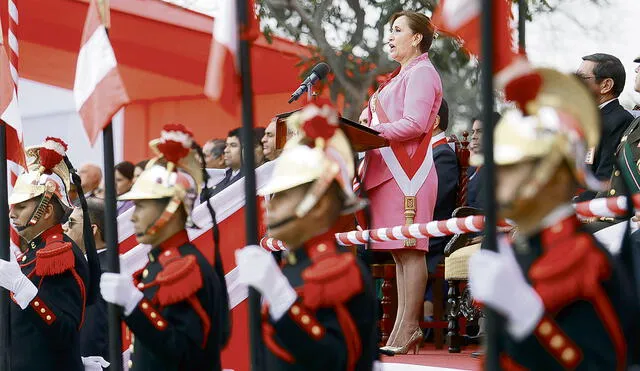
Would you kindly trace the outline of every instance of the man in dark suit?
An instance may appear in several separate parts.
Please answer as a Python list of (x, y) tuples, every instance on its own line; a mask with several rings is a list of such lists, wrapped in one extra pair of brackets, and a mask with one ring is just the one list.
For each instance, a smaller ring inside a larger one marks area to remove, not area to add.
[[(468, 184), (467, 182), (467, 206), (479, 209), (483, 209), (484, 198), (483, 183), (482, 181), (484, 170), (482, 166), (477, 167), (471, 166), (467, 169)], [(482, 153), (482, 138), (483, 128), (482, 121), (476, 118), (472, 119), (472, 134), (469, 148), (472, 156)], [(493, 124), (496, 125), (502, 117), (498, 112), (493, 112)]]
[[(615, 154), (625, 131), (634, 117), (620, 105), (618, 98), (624, 88), (626, 75), (624, 67), (619, 59), (611, 55), (598, 53), (583, 57), (583, 61), (576, 74), (592, 92), (601, 111), (602, 125), (602, 136), (598, 147), (589, 149), (585, 161), (591, 168), (596, 177), (602, 180), (608, 180), (614, 172)], [(578, 201), (590, 200), (596, 197), (596, 192), (588, 191), (578, 195)], [(611, 189), (609, 195), (614, 196), (616, 191)]]
[[(455, 152), (448, 143), (445, 133), (448, 126), (448, 103), (443, 99), (437, 116), (435, 121), (431, 143), (432, 147), (434, 163), (438, 177), (438, 187), (437, 198), (433, 216), (433, 220), (444, 220), (450, 218), (452, 213), (456, 206), (456, 198), (459, 180), (459, 169)], [(443, 251), (446, 243), (450, 240), (451, 236), (431, 238), (429, 241), (429, 251), (427, 255), (428, 272), (434, 272), (436, 266), (443, 256)]]
[[(86, 308), (85, 321), (83, 326), (80, 331), (80, 352), (83, 357), (101, 357), (105, 360), (109, 360), (107, 304), (99, 294), (95, 302)], [(88, 212), (100, 265), (101, 273), (108, 272), (108, 267), (106, 248), (106, 244), (103, 237), (104, 225), (104, 201), (95, 197), (87, 199)], [(83, 235), (83, 212), (78, 203), (63, 226), (64, 231), (78, 246), (86, 255)]]
[(228, 168), (226, 172), (225, 178), (213, 187), (212, 192), (212, 196), (218, 193), (241, 178), (243, 177), (242, 170), (242, 145), (240, 133), (240, 128), (237, 128), (230, 131), (226, 140), (226, 145), (224, 151), (224, 160)]
[[(613, 171), (610, 178), (610, 188), (604, 192), (599, 192), (596, 197), (606, 197), (627, 194), (627, 188), (624, 182), (624, 175), (633, 173), (638, 169), (640, 157), (640, 118), (636, 118), (628, 126), (624, 132), (620, 142), (615, 151), (615, 161), (613, 165)], [(601, 217), (591, 222), (589, 226), (591, 231), (597, 231), (628, 219), (626, 216), (616, 218), (606, 217)], [(640, 92), (640, 65), (636, 69), (636, 76), (634, 88), (636, 92)], [(640, 56), (633, 61), (640, 64)], [(628, 143), (628, 148), (624, 145)], [(628, 160), (621, 161), (624, 158)]]

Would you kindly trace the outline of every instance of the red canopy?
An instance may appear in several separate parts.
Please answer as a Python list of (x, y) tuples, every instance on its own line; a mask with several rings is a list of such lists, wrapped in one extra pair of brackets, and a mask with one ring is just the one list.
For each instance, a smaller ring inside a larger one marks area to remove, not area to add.
[[(162, 125), (168, 122), (179, 121), (192, 128), (201, 143), (213, 137), (224, 138), (229, 130), (241, 125), (240, 115), (232, 116), (224, 112), (221, 107), (207, 100), (203, 92), (213, 21), (211, 17), (158, 0), (111, 0), (111, 25), (110, 36), (132, 103), (125, 110), (124, 158), (134, 162), (148, 156), (147, 142), (158, 135)], [(19, 70), (21, 77), (72, 90), (81, 36), (89, 0), (19, 0), (19, 27), (20, 62)], [(298, 63), (301, 55), (308, 56), (309, 52), (305, 47), (276, 37), (270, 45), (262, 35), (254, 44), (252, 51), (253, 83), (256, 125), (264, 127), (275, 114), (297, 108), (286, 103), (289, 95), (300, 83)], [(6, 6), (1, 8), (0, 13), (4, 27), (8, 26)]]

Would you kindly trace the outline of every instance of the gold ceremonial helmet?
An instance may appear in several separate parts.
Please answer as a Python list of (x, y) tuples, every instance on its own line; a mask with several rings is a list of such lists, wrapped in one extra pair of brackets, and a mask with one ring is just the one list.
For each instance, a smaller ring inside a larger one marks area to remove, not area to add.
[[(563, 160), (569, 165), (577, 181), (587, 188), (598, 191), (606, 188), (606, 182), (598, 181), (586, 166), (585, 159), (592, 155), (600, 139), (600, 118), (597, 106), (590, 92), (577, 78), (549, 69), (537, 69), (543, 80), (541, 89), (535, 99), (526, 104), (526, 117), (518, 110), (512, 110), (506, 113), (495, 128), (494, 159), (497, 166), (505, 166), (538, 159), (540, 163), (523, 191), (523, 197), (530, 197), (537, 193), (539, 187), (547, 183)], [(471, 164), (477, 166), (483, 163), (482, 155), (476, 155), (471, 158)]]
[(352, 189), (352, 183), (355, 173), (354, 155), (347, 137), (338, 126), (339, 120), (337, 111), (329, 105), (318, 106), (314, 104), (309, 104), (301, 110), (291, 115), (287, 120), (287, 124), (291, 130), (299, 133), (285, 144), (282, 154), (278, 158), (271, 178), (268, 184), (259, 191), (259, 195), (265, 196), (278, 193), (308, 183), (313, 183), (311, 188), (296, 209), (296, 216), (302, 217), (310, 211), (329, 188), (333, 181), (337, 182), (345, 197), (345, 203), (341, 211), (346, 214), (353, 212), (366, 206), (366, 202), (356, 196)]
[(40, 202), (30, 219), (29, 225), (36, 224), (53, 196), (59, 200), (62, 207), (68, 209), (73, 207), (67, 193), (70, 188), (70, 177), (69, 170), (64, 161), (66, 154), (67, 144), (59, 138), (47, 137), (43, 144), (26, 148), (26, 155), (28, 159), (27, 171), (19, 175), (17, 179), (8, 201), (9, 205), (14, 205), (42, 195)]
[(181, 204), (188, 217), (188, 223), (192, 226), (190, 215), (203, 184), (202, 163), (197, 151), (193, 147), (194, 142), (192, 132), (181, 124), (168, 124), (163, 127), (160, 138), (152, 140), (149, 145), (156, 156), (150, 160), (144, 170), (133, 185), (130, 191), (120, 196), (117, 200), (135, 200), (170, 199), (164, 211), (146, 233), (151, 235), (157, 232), (170, 218), (178, 209)]

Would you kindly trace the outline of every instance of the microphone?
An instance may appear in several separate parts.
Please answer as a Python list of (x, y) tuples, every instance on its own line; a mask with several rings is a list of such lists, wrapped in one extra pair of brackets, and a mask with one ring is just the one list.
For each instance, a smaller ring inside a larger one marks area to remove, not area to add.
[(292, 94), (290, 99), (288, 102), (289, 104), (298, 99), (302, 94), (308, 90), (309, 85), (313, 85), (318, 81), (325, 78), (330, 71), (331, 70), (328, 64), (322, 62), (314, 66), (312, 70), (310, 75), (305, 79), (297, 90)]

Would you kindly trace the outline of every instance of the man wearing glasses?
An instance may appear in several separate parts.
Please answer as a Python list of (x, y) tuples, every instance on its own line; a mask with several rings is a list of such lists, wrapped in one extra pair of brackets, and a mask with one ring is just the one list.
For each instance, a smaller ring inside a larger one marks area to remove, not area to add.
[[(81, 355), (98, 361), (104, 365), (108, 365), (104, 360), (109, 359), (107, 311), (107, 304), (99, 293), (99, 296), (93, 304), (88, 306), (85, 313), (85, 320), (84, 325), (80, 331), (80, 341)], [(88, 212), (99, 260), (101, 272), (107, 271), (106, 246), (103, 235), (104, 225), (104, 201), (95, 197), (87, 199)], [(85, 253), (85, 248), (83, 236), (83, 210), (77, 205), (73, 210), (63, 228), (64, 232), (76, 243), (83, 253)]]
[[(618, 97), (623, 92), (626, 76), (624, 67), (619, 59), (612, 55), (601, 53), (597, 53), (583, 57), (583, 61), (575, 74), (583, 81), (592, 93), (601, 111), (602, 125), (602, 138), (598, 147), (589, 149), (585, 161), (590, 165), (595, 176), (602, 180), (608, 180), (614, 173), (615, 153), (625, 131), (634, 117), (619, 104)], [(578, 196), (579, 202), (596, 198), (596, 192), (587, 191)], [(616, 190), (612, 188), (607, 196), (616, 196)]]

